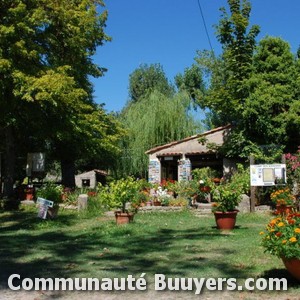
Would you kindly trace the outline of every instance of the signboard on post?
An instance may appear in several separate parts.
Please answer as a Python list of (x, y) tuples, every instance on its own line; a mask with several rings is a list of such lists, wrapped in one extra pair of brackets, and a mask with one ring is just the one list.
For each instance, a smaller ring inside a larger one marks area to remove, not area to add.
[(41, 177), (45, 170), (45, 155), (46, 154), (37, 152), (38, 153), (28, 153), (27, 158), (27, 163), (26, 170), (27, 176), (31, 177), (32, 176)]
[(286, 165), (284, 164), (266, 164), (262, 165), (250, 165), (250, 174), (251, 186), (274, 186), (278, 184), (285, 184), (286, 182)]

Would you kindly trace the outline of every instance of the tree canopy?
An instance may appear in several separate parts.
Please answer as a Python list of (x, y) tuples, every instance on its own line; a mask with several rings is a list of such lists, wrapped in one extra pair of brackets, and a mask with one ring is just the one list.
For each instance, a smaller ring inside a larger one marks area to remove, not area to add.
[(129, 79), (129, 96), (131, 102), (136, 102), (140, 100), (145, 97), (149, 96), (150, 93), (156, 90), (164, 95), (168, 96), (172, 96), (174, 93), (174, 87), (171, 85), (166, 76), (162, 66), (159, 64), (151, 64), (149, 65), (145, 64), (141, 64), (138, 68), (131, 73)]
[(185, 91), (177, 94), (172, 97), (168, 97), (159, 91), (155, 90), (146, 97), (144, 97), (138, 102), (130, 104), (121, 116), (121, 120), (128, 132), (128, 136), (123, 141), (122, 147), (123, 151), (118, 170), (120, 174), (125, 174), (136, 175), (140, 177), (146, 177), (148, 166), (148, 156), (144, 153), (150, 148), (187, 137), (199, 131), (201, 127), (189, 110), (191, 102), (189, 96)]
[(251, 3), (246, 0), (228, 0), (229, 14), (225, 8), (221, 8), (221, 18), (217, 27), (217, 37), (222, 46), (222, 53), (218, 57), (207, 51), (199, 51), (196, 60), (202, 70), (208, 74), (209, 81), (208, 88), (200, 104), (210, 110), (209, 122), (212, 127), (230, 123), (234, 126), (232, 132), (223, 148), (224, 153), (229, 156), (237, 156), (248, 158), (251, 153), (261, 156), (266, 148), (280, 149), (289, 148), (292, 144), (292, 139), (295, 143), (295, 137), (299, 139), (299, 119), (296, 115), (299, 110), (299, 100), (297, 80), (299, 73), (297, 69), (298, 61), (291, 52), (289, 44), (281, 39), (273, 37), (265, 37), (257, 44), (256, 39), (260, 28), (256, 25), (250, 26)]
[[(88, 76), (101, 77), (105, 70), (94, 63), (92, 59), (97, 47), (110, 39), (104, 32), (107, 15), (102, 0), (57, 1), (53, 0), (20, 0), (18, 1), (2, 1), (0, 5), (0, 75), (1, 79), (0, 94), (1, 134), (6, 138), (1, 144), (5, 151), (5, 195), (11, 195), (14, 178), (14, 168), (16, 152), (16, 145), (28, 139), (28, 135), (22, 136), (21, 132), (30, 134), (31, 138), (39, 141), (39, 149), (30, 149), (36, 151), (47, 151), (63, 163), (65, 161), (70, 167), (82, 155), (99, 154), (99, 150), (116, 151), (116, 140), (119, 135), (119, 125), (98, 106), (93, 101), (93, 88)], [(63, 182), (68, 185), (74, 185), (74, 179)], [(22, 149), (24, 157), (29, 149)]]

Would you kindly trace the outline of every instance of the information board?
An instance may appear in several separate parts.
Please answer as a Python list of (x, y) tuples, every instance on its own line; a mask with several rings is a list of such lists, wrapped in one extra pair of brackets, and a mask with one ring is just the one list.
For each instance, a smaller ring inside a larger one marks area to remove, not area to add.
[(178, 177), (179, 181), (186, 181), (191, 180), (191, 161), (188, 159), (182, 159), (179, 161), (178, 170)]
[(265, 164), (261, 165), (250, 165), (250, 174), (251, 186), (273, 186), (277, 184), (285, 184), (286, 182), (286, 165), (284, 164)]
[(158, 160), (150, 160), (149, 165), (149, 173), (148, 177), (149, 177), (148, 181), (151, 183), (160, 183), (160, 179), (161, 169), (160, 161)]

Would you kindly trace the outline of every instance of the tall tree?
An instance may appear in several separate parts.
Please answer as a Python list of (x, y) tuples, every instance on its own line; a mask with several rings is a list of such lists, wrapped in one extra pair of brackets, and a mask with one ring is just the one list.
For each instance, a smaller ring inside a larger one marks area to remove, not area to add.
[(159, 64), (152, 64), (148, 65), (143, 63), (140, 67), (135, 70), (130, 74), (129, 83), (129, 96), (131, 102), (136, 102), (140, 100), (145, 97), (149, 96), (155, 89), (164, 95), (168, 96), (172, 96), (174, 93), (174, 88), (169, 82), (166, 76), (162, 66)]
[(179, 74), (175, 76), (175, 82), (177, 87), (179, 91), (186, 91), (190, 96), (190, 97), (193, 102), (195, 107), (196, 107), (203, 102), (203, 97), (205, 90), (205, 84), (203, 78), (203, 74), (201, 68), (196, 64), (194, 64), (190, 67), (185, 69), (183, 74)]
[(252, 140), (256, 140), (258, 144), (271, 143), (283, 143), (287, 142), (286, 129), (286, 113), (290, 111), (290, 107), (295, 98), (295, 79), (296, 75), (295, 60), (288, 43), (279, 38), (273, 37), (266, 37), (260, 41), (254, 59), (254, 70), (248, 84), (250, 92), (250, 94), (246, 101), (243, 113), (243, 119), (249, 135)]
[(259, 32), (259, 27), (255, 25), (248, 28), (250, 23), (249, 18), (250, 18), (251, 6), (250, 2), (246, 0), (228, 0), (230, 14), (228, 14), (225, 8), (221, 8), (221, 18), (217, 27), (217, 37), (222, 46), (223, 51), (220, 57), (216, 57), (205, 52), (199, 52), (200, 56), (195, 60), (202, 66), (211, 72), (210, 85), (208, 92), (203, 104), (211, 110), (214, 116), (213, 121), (214, 125), (221, 125), (234, 122), (235, 123), (239, 122), (241, 111), (242, 113), (245, 101), (249, 93), (246, 83), (252, 72), (252, 60), (256, 42), (256, 38)]
[[(22, 128), (24, 119), (31, 120), (27, 125), (35, 129), (34, 134), (50, 142), (63, 164), (72, 164), (78, 158), (77, 154), (87, 147), (78, 142), (85, 135), (87, 139), (90, 134), (87, 130), (91, 130), (100, 137), (104, 130), (87, 125), (91, 121), (88, 116), (93, 116), (97, 125), (98, 111), (92, 100), (92, 86), (89, 80), (89, 76), (101, 76), (104, 70), (93, 63), (92, 58), (97, 46), (101, 45), (110, 38), (103, 32), (107, 15), (106, 11), (99, 13), (104, 4), (101, 0), (58, 1), (52, 0), (21, 0), (19, 1), (1, 1), (0, 6), (0, 30), (1, 34), (0, 43), (0, 73), (1, 79), (0, 92), (1, 96), (0, 107), (2, 132), (6, 139), (6, 170), (5, 195), (10, 196), (12, 192), (12, 185), (14, 178), (14, 154), (16, 133)], [(65, 180), (68, 185), (74, 185), (73, 173), (70, 178)], [(38, 129), (33, 123), (38, 120), (40, 121)], [(31, 106), (32, 109), (23, 110), (24, 106)]]
[(133, 174), (138, 176), (145, 177), (148, 169), (148, 158), (145, 151), (155, 146), (177, 140), (193, 134), (200, 131), (200, 125), (194, 119), (189, 110), (191, 102), (189, 96), (186, 92), (182, 92), (172, 97), (168, 97), (155, 89), (152, 93), (135, 103), (131, 103), (123, 113), (121, 117), (124, 125), (128, 132), (127, 138), (123, 140), (123, 152), (120, 161), (119, 170), (120, 174)]

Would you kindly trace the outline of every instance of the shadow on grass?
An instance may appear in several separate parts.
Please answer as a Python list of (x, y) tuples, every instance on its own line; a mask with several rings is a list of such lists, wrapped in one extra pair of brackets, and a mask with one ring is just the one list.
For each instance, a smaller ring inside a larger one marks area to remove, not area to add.
[(288, 288), (299, 288), (299, 281), (298, 281), (285, 269), (271, 269), (261, 274), (260, 278), (270, 279), (271, 278), (287, 278)]
[[(46, 227), (41, 229), (44, 222), (36, 218), (36, 213), (16, 212), (8, 215), (4, 214), (0, 219), (4, 226), (0, 230), (0, 264), (1, 268), (0, 277), (0, 287), (6, 287), (8, 277), (12, 274), (20, 274), (21, 278), (88, 277), (95, 277), (104, 276), (109, 277), (124, 276), (145, 273), (152, 275), (159, 273), (169, 276), (180, 277), (206, 275), (210, 272), (214, 275), (217, 270), (224, 277), (247, 278), (253, 267), (241, 267), (233, 265), (232, 260), (225, 259), (230, 255), (238, 255), (238, 250), (220, 243), (220, 237), (225, 237), (220, 231), (209, 228), (205, 226), (197, 228), (164, 228), (148, 229), (147, 224), (142, 226), (138, 223), (122, 227), (116, 227), (113, 221), (100, 222), (96, 225), (85, 228), (79, 228), (80, 220), (71, 214), (61, 215), (54, 221), (45, 223)], [(206, 245), (209, 240), (209, 249)]]

